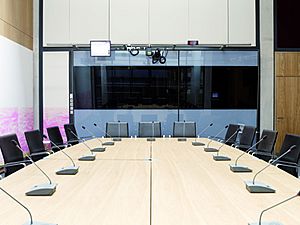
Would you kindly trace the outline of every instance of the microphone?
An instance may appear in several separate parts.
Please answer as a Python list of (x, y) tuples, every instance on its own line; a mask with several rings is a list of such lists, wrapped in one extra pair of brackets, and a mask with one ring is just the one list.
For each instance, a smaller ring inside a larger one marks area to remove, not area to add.
[(100, 131), (105, 133), (105, 135), (107, 135), (110, 139), (111, 137), (112, 141), (105, 142), (101, 145), (107, 146), (111, 146), (114, 145), (114, 141), (119, 140), (120, 142), (120, 139), (116, 138), (117, 139), (114, 138), (109, 134), (105, 131), (100, 128), (96, 123), (92, 124), (96, 127), (97, 127), (98, 131), (99, 129)]
[(296, 195), (292, 196), (291, 197), (284, 200), (268, 208), (263, 210), (260, 215), (259, 218), (259, 222), (252, 223), (248, 223), (248, 225), (271, 225), (276, 224), (280, 225), (282, 223), (271, 221), (273, 222), (262, 222), (262, 217), (264, 213), (272, 209), (289, 201), (299, 196), (300, 196), (300, 192), (299, 191)]
[(68, 129), (78, 140), (82, 140), (84, 142), (80, 142), (83, 144), (88, 148), (91, 153), (92, 154), (88, 155), (82, 156), (77, 159), (80, 161), (93, 161), (97, 158), (96, 157), (93, 153), (91, 148), (86, 144), (84, 139), (79, 138), (78, 135), (76, 135), (69, 127)]
[(26, 193), (27, 196), (50, 196), (56, 191), (56, 187), (57, 185), (53, 183), (52, 182), (48, 175), (35, 163), (32, 159), (19, 145), (16, 140), (11, 140), (12, 144), (24, 154), (30, 160), (32, 164), (34, 164), (43, 175), (48, 179), (49, 183), (50, 184), (43, 184), (34, 186), (32, 189), (27, 192)]
[[(94, 139), (95, 137), (97, 141), (102, 145), (103, 145), (103, 143), (100, 139), (95, 136), (95, 134), (90, 131), (87, 127), (83, 126), (82, 125), (82, 129), (87, 131)], [(107, 147), (98, 147), (96, 148), (92, 148), (91, 151), (94, 152), (104, 152), (106, 148)]]
[(208, 142), (207, 147), (204, 148), (204, 151), (209, 152), (218, 152), (218, 149), (209, 147), (209, 146), (213, 140), (214, 139), (220, 135), (223, 131), (229, 127), (229, 125), (226, 125), (223, 129), (216, 134), (213, 138), (210, 138), (212, 139)]
[(248, 153), (256, 146), (260, 143), (267, 138), (267, 135), (264, 135), (260, 140), (253, 145), (240, 155), (239, 155), (235, 161), (235, 164), (228, 165), (230, 166), (230, 170), (233, 172), (252, 172), (252, 169), (248, 168), (247, 166), (239, 165), (237, 163), (239, 159), (247, 153)]
[(74, 175), (78, 173), (79, 167), (75, 165), (75, 164), (72, 158), (62, 149), (52, 141), (45, 135), (43, 133), (43, 138), (49, 140), (51, 144), (60, 150), (60, 152), (61, 152), (67, 157), (71, 160), (72, 164), (72, 166), (64, 167), (56, 171), (56, 174), (59, 175)]
[(41, 224), (46, 225), (58, 225), (56, 224), (44, 223), (44, 222), (42, 223), (33, 221), (33, 218), (31, 213), (29, 209), (14, 197), (1, 187), (0, 186), (0, 190), (8, 196), (18, 204), (26, 210), (29, 215), (30, 220), (29, 221), (28, 223), (24, 223), (26, 224), (33, 225), (37, 225)]
[[(192, 145), (195, 146), (205, 146), (205, 143), (199, 142), (197, 142), (197, 137), (194, 139), (196, 140), (192, 142)], [(200, 132), (197, 136), (201, 137), (201, 136), (206, 130), (212, 126), (213, 126), (213, 123), (210, 124)]]
[(286, 155), (294, 149), (296, 148), (296, 145), (292, 145), (287, 151), (281, 155), (276, 159), (273, 161), (268, 163), (267, 166), (266, 166), (256, 173), (252, 181), (247, 181), (245, 182), (247, 190), (251, 193), (275, 193), (275, 190), (271, 187), (268, 185), (261, 183), (255, 182), (255, 180), (258, 174), (259, 174), (266, 169), (272, 165), (280, 159)]
[(231, 159), (231, 158), (226, 156), (220, 155), (219, 154), (220, 149), (231, 139), (242, 129), (238, 128), (228, 139), (224, 142), (223, 143), (218, 149), (217, 155), (214, 155), (213, 158), (215, 161), (230, 161)]

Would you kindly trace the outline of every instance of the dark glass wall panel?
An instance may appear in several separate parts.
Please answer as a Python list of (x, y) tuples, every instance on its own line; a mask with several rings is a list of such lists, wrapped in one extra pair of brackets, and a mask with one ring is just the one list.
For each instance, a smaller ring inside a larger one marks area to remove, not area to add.
[(258, 75), (258, 69), (254, 67), (211, 67), (211, 73), (206, 73), (205, 78), (211, 80), (211, 109), (257, 109)]
[(90, 67), (74, 67), (74, 87), (74, 102), (76, 103), (76, 107), (79, 109), (85, 109), (94, 108), (93, 100), (93, 96), (92, 83), (93, 83), (92, 76), (93, 73), (90, 71), (94, 68)]
[(92, 67), (74, 67), (74, 85), (75, 109), (179, 109), (257, 109), (258, 75), (258, 68), (242, 66), (240, 67), (228, 67), (218, 66), (212, 67), (202, 66), (183, 66), (179, 67), (165, 66), (96, 66)]
[(180, 71), (179, 92), (179, 108), (186, 109), (192, 109), (203, 108), (204, 106), (204, 86), (203, 79), (204, 71), (204, 67), (196, 66), (188, 66), (184, 67), (180, 67)]
[(300, 1), (298, 0), (275, 0), (275, 21), (276, 37), (275, 37), (277, 45), (276, 47), (279, 48), (300, 48), (300, 31), (299, 27), (300, 15), (299, 11), (300, 5)]

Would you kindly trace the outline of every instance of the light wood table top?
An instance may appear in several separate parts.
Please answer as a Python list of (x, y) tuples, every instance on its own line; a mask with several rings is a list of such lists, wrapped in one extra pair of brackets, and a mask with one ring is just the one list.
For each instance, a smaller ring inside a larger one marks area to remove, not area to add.
[[(192, 146), (190, 139), (187, 143), (170, 141), (155, 142), (153, 148), (153, 224), (165, 225), (170, 224), (183, 225), (187, 224), (194, 225), (198, 224), (209, 225), (239, 225), (257, 221), (260, 213), (264, 209), (285, 199), (297, 193), (300, 189), (300, 184), (299, 180), (272, 166), (263, 173), (257, 176), (257, 180), (270, 185), (276, 189), (276, 194), (252, 194), (247, 191), (245, 187), (244, 181), (253, 179), (254, 174), (266, 165), (266, 163), (251, 156), (247, 155), (240, 159), (239, 164), (243, 164), (253, 169), (253, 173), (234, 173), (230, 171), (229, 164), (234, 162), (229, 162), (214, 161), (212, 155), (217, 153), (210, 153), (204, 152), (203, 147), (198, 147)], [(300, 212), (300, 198), (291, 201), (266, 213), (263, 218), (265, 220), (278, 221), (292, 225), (300, 224), (300, 218), (297, 212)], [(241, 151), (225, 146), (220, 150), (220, 155), (225, 155), (231, 157), (233, 161), (242, 153)], [(211, 146), (219, 147), (221, 143), (214, 143)], [(202, 139), (205, 144), (207, 140)]]
[[(121, 142), (116, 142), (115, 146), (109, 146), (105, 152), (97, 153), (97, 160), (90, 162), (79, 162), (77, 158), (89, 152), (82, 143), (66, 150), (80, 167), (79, 173), (74, 176), (55, 176), (55, 170), (70, 164), (67, 158), (60, 152), (39, 161), (38, 165), (44, 169), (54, 182), (58, 184), (56, 192), (50, 197), (27, 197), (24, 193), (36, 184), (48, 182), (39, 171), (31, 165), (0, 181), (0, 186), (6, 190), (31, 209), (34, 219), (38, 221), (57, 223), (61, 225), (126, 225), (195, 225), (239, 225), (257, 221), (262, 210), (295, 194), (300, 190), (300, 181), (277, 168), (272, 166), (258, 176), (256, 180), (270, 185), (277, 190), (275, 194), (251, 194), (246, 190), (244, 181), (252, 179), (255, 173), (264, 167), (266, 163), (246, 154), (239, 162), (253, 169), (253, 173), (241, 174), (232, 173), (229, 168), (230, 162), (217, 162), (212, 159), (212, 153), (203, 152), (203, 147), (191, 146), (192, 138), (185, 142), (177, 142), (177, 139), (161, 138), (151, 143), (143, 139), (125, 139)], [(272, 220), (279, 221), (286, 225), (295, 225), (300, 224), (300, 218), (298, 214), (300, 210), (300, 199), (295, 199), (266, 213), (263, 218), (268, 221)], [(2, 206), (0, 212), (0, 225), (13, 225), (22, 224), (29, 220), (26, 212), (4, 194), (0, 192), (0, 201)], [(230, 147), (223, 147), (220, 153), (229, 156), (234, 160), (241, 152)], [(86, 143), (92, 147), (100, 146), (96, 140), (91, 140)], [(218, 146), (221, 144), (213, 142), (211, 146)], [(207, 138), (200, 141), (207, 142)]]

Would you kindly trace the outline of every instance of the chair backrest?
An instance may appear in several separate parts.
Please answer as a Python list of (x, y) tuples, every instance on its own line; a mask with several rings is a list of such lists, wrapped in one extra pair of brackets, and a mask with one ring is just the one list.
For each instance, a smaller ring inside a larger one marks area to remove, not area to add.
[(107, 122), (106, 125), (106, 137), (129, 137), (129, 132), (128, 123), (126, 122)]
[(252, 126), (244, 126), (243, 131), (240, 137), (239, 143), (242, 145), (249, 146), (249, 147), (251, 146), (255, 136), (256, 130), (256, 128)]
[(74, 125), (75, 124), (65, 124), (64, 127), (65, 132), (68, 144), (73, 144), (71, 145), (78, 144), (79, 142), (77, 136), (78, 136), (77, 133), (76, 129)]
[(256, 148), (259, 151), (268, 153), (272, 154), (274, 150), (274, 148), (276, 141), (278, 132), (276, 131), (270, 130), (266, 130), (266, 129), (262, 131), (261, 138), (265, 136), (266, 136), (266, 139), (265, 139), (258, 144)]
[(139, 132), (138, 136), (141, 137), (161, 137), (161, 123), (159, 122), (140, 122), (139, 125)]
[(185, 122), (174, 122), (173, 127), (173, 137), (196, 137), (196, 123), (194, 122), (187, 122), (183, 121)]
[(236, 132), (240, 127), (240, 125), (234, 124), (229, 124), (228, 129), (227, 127), (227, 131), (225, 135), (224, 141), (227, 141), (226, 144), (231, 145), (235, 143), (236, 141), (236, 137), (237, 139), (238, 132)]
[(16, 134), (10, 134), (8, 135), (0, 136), (0, 146), (3, 157), (5, 163), (15, 162), (24, 160), (23, 153), (10, 141), (14, 140), (20, 145)]
[[(63, 141), (63, 139), (58, 126), (54, 126), (56, 127), (51, 127), (47, 128), (48, 138), (54, 143), (59, 146), (64, 144)], [(52, 142), (51, 145), (53, 148)]]
[(294, 163), (298, 163), (300, 154), (300, 136), (291, 134), (286, 134), (283, 143), (281, 147), (280, 154), (281, 155), (287, 151), (291, 146), (296, 145), (296, 148), (294, 149), (282, 158), (281, 157), (280, 161), (284, 161)]
[(41, 132), (38, 130), (32, 130), (34, 131), (30, 131), (24, 132), (26, 140), (29, 150), (31, 154), (34, 153), (44, 152), (45, 151), (45, 147), (43, 142), (43, 138)]

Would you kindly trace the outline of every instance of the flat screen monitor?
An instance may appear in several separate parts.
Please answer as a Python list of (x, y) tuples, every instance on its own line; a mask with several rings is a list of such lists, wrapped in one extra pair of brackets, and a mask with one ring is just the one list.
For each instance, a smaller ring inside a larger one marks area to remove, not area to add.
[(93, 57), (110, 57), (111, 55), (111, 42), (109, 41), (104, 41), (96, 40), (94, 41), (90, 41), (91, 55)]

